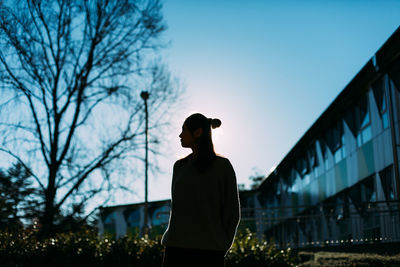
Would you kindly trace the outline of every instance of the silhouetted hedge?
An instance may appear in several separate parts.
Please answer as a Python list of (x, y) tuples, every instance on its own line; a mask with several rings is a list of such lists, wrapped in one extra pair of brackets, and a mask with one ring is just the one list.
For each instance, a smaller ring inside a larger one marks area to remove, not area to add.
[[(160, 243), (160, 237), (153, 239), (130, 236), (118, 239), (113, 238), (110, 236), (99, 237), (95, 231), (87, 230), (83, 230), (77, 233), (68, 233), (58, 234), (51, 238), (39, 240), (35, 230), (25, 230), (18, 232), (0, 232), (0, 260), (1, 266), (7, 267), (12, 266), (72, 266), (76, 267), (81, 266), (94, 266), (98, 267), (107, 266), (111, 266), (115, 267), (120, 266), (161, 266), (163, 252), (164, 248)], [(251, 232), (247, 231), (238, 235), (230, 251), (227, 256), (226, 263), (226, 267), (241, 266), (251, 267), (254, 266), (290, 266), (294, 265), (294, 258), (289, 251), (279, 251), (273, 246), (264, 241), (259, 242)]]
[(238, 233), (232, 246), (226, 257), (226, 267), (231, 267), (242, 266), (246, 267), (271, 266), (295, 266), (296, 258), (293, 254), (290, 249), (284, 250), (280, 250), (276, 249), (273, 243), (262, 240), (258, 240), (254, 234), (247, 229), (240, 233)]

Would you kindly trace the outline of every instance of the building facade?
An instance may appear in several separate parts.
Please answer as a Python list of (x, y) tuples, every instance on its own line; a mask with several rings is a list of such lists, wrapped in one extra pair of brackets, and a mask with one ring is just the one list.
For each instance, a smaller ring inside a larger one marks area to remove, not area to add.
[[(100, 217), (98, 223), (98, 229), (100, 234), (102, 235), (106, 233), (115, 235), (118, 238), (127, 235), (141, 235), (144, 225), (144, 203), (135, 203), (137, 204), (122, 205), (99, 208)], [(150, 236), (155, 236), (163, 234), (168, 224), (171, 200), (162, 200), (160, 201), (148, 202), (148, 227), (150, 230)]]
[(272, 173), (262, 181), (255, 194), (255, 205), (257, 217), (257, 232), (264, 237), (272, 237), (279, 247), (296, 247), (385, 242), (400, 242), (399, 199), (399, 156), (400, 150), (399, 129), (400, 107), (400, 30), (399, 28), (368, 62), (291, 150)]
[[(99, 208), (98, 230), (101, 235), (105, 234), (105, 233), (114, 235), (117, 237), (122, 237), (126, 235), (142, 235), (144, 225), (145, 207), (145, 202), (132, 204), (104, 207)], [(171, 203), (171, 199), (166, 200), (148, 202), (148, 226), (150, 236), (155, 237), (163, 234), (168, 226)], [(254, 208), (255, 191), (249, 190), (239, 191), (240, 204), (245, 217), (250, 219), (242, 221), (239, 226), (240, 229), (244, 229), (248, 228), (253, 230), (256, 229), (256, 224), (253, 218), (255, 213)]]

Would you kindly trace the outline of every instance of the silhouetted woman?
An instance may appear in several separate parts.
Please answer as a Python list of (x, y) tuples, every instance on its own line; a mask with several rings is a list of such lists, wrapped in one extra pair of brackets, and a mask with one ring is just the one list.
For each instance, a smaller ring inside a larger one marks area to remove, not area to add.
[(222, 122), (218, 119), (210, 119), (201, 114), (197, 113), (188, 117), (185, 121), (180, 135), (182, 147), (192, 148), (192, 153), (174, 164), (172, 182), (172, 198), (169, 225), (160, 242), (165, 246), (163, 267), (180, 266), (202, 266), (206, 267), (217, 266), (224, 266), (224, 257), (232, 244), (240, 218), (240, 208), (237, 185), (234, 169), (228, 159), (215, 155), (211, 135), (211, 128), (218, 128)]

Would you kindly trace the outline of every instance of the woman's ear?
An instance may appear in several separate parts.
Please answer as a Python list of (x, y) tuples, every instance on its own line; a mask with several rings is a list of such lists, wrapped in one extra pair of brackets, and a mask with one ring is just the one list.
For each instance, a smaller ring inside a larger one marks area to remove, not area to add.
[(202, 136), (203, 132), (203, 129), (201, 128), (199, 128), (195, 130), (193, 136), (195, 137), (193, 138), (198, 138)]

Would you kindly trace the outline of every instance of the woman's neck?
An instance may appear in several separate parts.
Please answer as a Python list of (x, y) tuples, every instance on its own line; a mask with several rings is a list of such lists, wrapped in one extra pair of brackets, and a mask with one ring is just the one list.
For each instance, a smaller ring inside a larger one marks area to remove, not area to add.
[(197, 158), (199, 154), (199, 150), (197, 146), (195, 146), (191, 148), (192, 150), (192, 155), (195, 160)]

